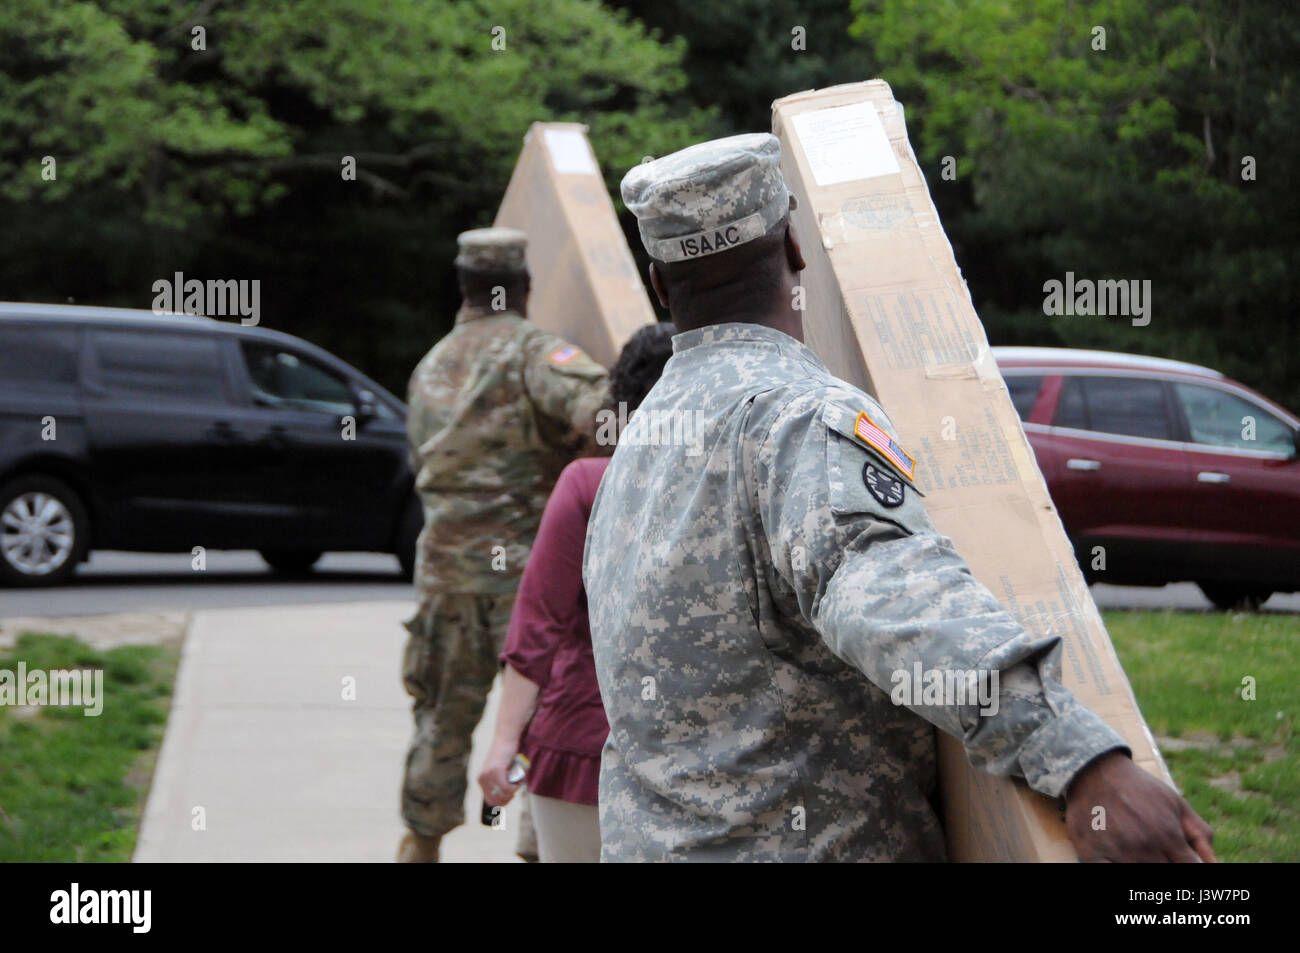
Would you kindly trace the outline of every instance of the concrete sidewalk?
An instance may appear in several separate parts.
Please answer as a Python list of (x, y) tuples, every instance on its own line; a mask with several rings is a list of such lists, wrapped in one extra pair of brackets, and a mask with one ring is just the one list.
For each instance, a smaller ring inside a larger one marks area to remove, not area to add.
[[(409, 701), (399, 681), (405, 630), (400, 623), (414, 611), (409, 601), (215, 610), (194, 613), (181, 660), (171, 712), (134, 857), (135, 861), (393, 861), (403, 829), (399, 814), (399, 793), (406, 746), (412, 730)], [(479, 824), (480, 798), (472, 780), (466, 799), (468, 823), (443, 839), (443, 861), (513, 862), (519, 799), (509, 806), (504, 831)], [(470, 779), (477, 774), (495, 719), (499, 680), (475, 737)], [(355, 700), (344, 700), (345, 679), (355, 679)], [(201, 813), (206, 829), (194, 830)]]

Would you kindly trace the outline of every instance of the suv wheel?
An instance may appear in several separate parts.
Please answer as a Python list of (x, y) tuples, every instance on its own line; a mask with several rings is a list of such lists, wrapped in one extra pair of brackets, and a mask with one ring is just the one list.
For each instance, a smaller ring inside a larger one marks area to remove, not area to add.
[(320, 551), (286, 550), (263, 550), (259, 552), (264, 561), (276, 572), (288, 575), (306, 575), (324, 554)]
[(39, 475), (17, 477), (0, 489), (0, 580), (8, 584), (26, 586), (56, 585), (67, 581), (85, 555), (88, 543), (88, 516), (80, 498), (68, 485), (55, 478)]
[(1219, 609), (1225, 611), (1257, 611), (1273, 593), (1269, 590), (1244, 584), (1199, 582), (1198, 586), (1206, 597)]

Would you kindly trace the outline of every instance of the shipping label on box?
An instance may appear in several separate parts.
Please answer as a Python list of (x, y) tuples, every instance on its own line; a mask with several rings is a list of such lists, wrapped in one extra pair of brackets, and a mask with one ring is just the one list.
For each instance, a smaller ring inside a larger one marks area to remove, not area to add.
[[(773, 104), (773, 131), (782, 141), (782, 173), (800, 205), (791, 215), (809, 266), (800, 279), (806, 289), (805, 337), (832, 372), (876, 396), (895, 424), (903, 444), (917, 457), (917, 484), (926, 492), (926, 507), (939, 531), (950, 537), (975, 574), (1029, 632), (1062, 637), (1064, 683), (1126, 739), (1138, 764), (1171, 781), (1090, 595), (998, 369), (906, 134), (902, 111), (885, 82), (878, 80), (788, 96)], [(1017, 781), (980, 774), (968, 765), (959, 741), (943, 736), (940, 742), (943, 810), (952, 860), (1075, 860), (1058, 806)]]

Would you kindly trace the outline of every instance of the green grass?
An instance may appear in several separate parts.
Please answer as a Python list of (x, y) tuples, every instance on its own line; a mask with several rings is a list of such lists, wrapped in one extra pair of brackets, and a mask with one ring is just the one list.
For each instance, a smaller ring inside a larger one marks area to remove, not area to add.
[[(1188, 746), (1164, 752), (1174, 777), (1195, 809), (1215, 828), (1215, 851), (1223, 861), (1300, 861), (1300, 743), (1293, 728), (1300, 708), (1300, 620), (1294, 616), (1110, 610), (1104, 618), (1147, 721), (1155, 734)], [(37, 708), (22, 717), (0, 705), (0, 861), (129, 861), (169, 706), (180, 646), (125, 647), (101, 653), (71, 638), (25, 634), (11, 651), (0, 654), (0, 668), (14, 669), (20, 659), (31, 669), (104, 668), (104, 714), (87, 719), (79, 709)], [(1244, 677), (1254, 677), (1256, 701), (1242, 700)]]
[(24, 633), (13, 648), (0, 653), (0, 669), (15, 670), (20, 659), (31, 670), (103, 668), (103, 713), (87, 718), (80, 708), (37, 707), (21, 709), (0, 705), (0, 861), (128, 861), (131, 856), (169, 706), (179, 655), (179, 645), (135, 646), (98, 651), (72, 638)]
[[(1165, 759), (1188, 801), (1215, 830), (1215, 851), (1221, 861), (1300, 861), (1300, 743), (1294, 729), (1300, 706), (1300, 618), (1290, 615), (1131, 611), (1104, 612), (1106, 623), (1147, 722), (1158, 737), (1172, 738), (1182, 751), (1164, 745)], [(1244, 678), (1254, 678), (1255, 701), (1243, 699)]]

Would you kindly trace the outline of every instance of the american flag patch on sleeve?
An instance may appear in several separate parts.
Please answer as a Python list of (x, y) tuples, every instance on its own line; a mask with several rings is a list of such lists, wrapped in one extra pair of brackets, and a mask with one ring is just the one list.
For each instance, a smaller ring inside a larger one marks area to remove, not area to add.
[(854, 427), (854, 435), (877, 451), (886, 461), (890, 463), (911, 482), (914, 478), (915, 459), (884, 431), (873, 422), (865, 412), (859, 412)]
[(558, 348), (549, 355), (549, 359), (552, 363), (559, 364), (564, 364), (578, 356), (582, 353), (580, 349), (572, 345), (565, 345)]

